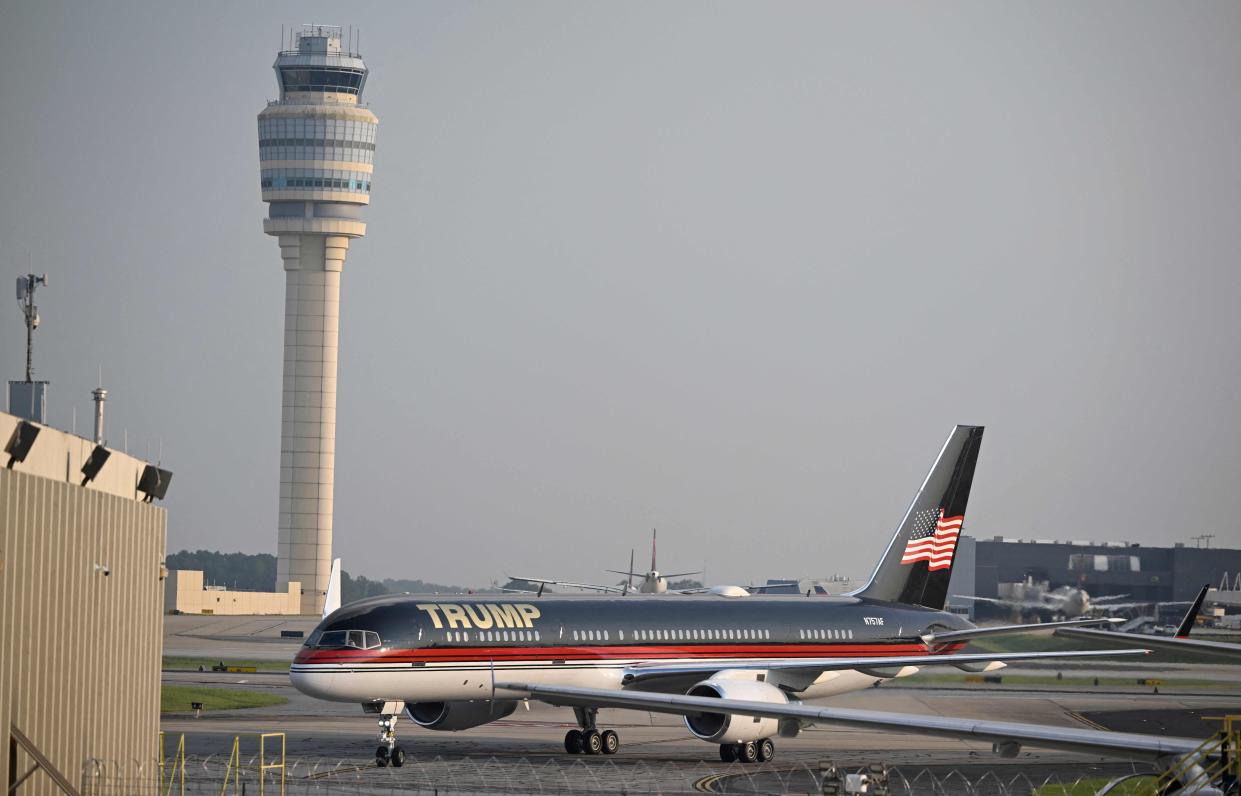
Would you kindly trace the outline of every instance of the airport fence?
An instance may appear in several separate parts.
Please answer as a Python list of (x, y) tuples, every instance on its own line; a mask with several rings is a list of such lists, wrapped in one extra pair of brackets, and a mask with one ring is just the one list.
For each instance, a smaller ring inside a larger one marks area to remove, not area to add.
[[(757, 794), (775, 793), (836, 794), (860, 793), (895, 796), (1086, 796), (1099, 793), (1116, 774), (1103, 778), (1006, 774), (1003, 767), (983, 771), (868, 767), (860, 769), (773, 762), (757, 766), (604, 758), (408, 758), (402, 768), (377, 768), (372, 761), (287, 759), (282, 778), (279, 770), (260, 771), (258, 757), (231, 761), (228, 755), (184, 758), (184, 777), (179, 766), (160, 768), (159, 763), (125, 765), (108, 761), (88, 760), (81, 771), (82, 796), (179, 796), (183, 794), (319, 796), (341, 794), (467, 796), (471, 794), (684, 794), (694, 793)], [(1148, 772), (1135, 768), (1127, 788), (1110, 792), (1130, 796), (1156, 792)]]

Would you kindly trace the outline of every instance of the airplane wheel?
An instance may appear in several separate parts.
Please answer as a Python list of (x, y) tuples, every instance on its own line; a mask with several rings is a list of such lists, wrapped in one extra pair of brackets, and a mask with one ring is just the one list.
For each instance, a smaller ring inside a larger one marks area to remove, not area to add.
[(402, 747), (398, 745), (393, 748), (389, 758), (389, 762), (392, 767), (402, 767), (405, 761), (406, 754)]
[(731, 763), (737, 761), (737, 746), (733, 744), (721, 744), (719, 748), (720, 756), (721, 760), (726, 763)]
[(757, 744), (757, 760), (761, 763), (768, 762), (774, 758), (775, 750), (773, 741), (769, 738), (760, 740)]
[(746, 742), (738, 746), (737, 754), (739, 761), (748, 764), (756, 762), (758, 754), (757, 750), (757, 746), (755, 742)]
[(389, 760), (389, 751), (386, 745), (380, 745), (376, 750), (375, 756), (376, 766), (379, 767), (387, 767)]
[(599, 732), (593, 729), (583, 732), (582, 743), (582, 747), (584, 752), (589, 755), (599, 755), (602, 751), (603, 745), (602, 738)]
[(606, 730), (601, 734), (602, 748), (603, 754), (608, 755), (616, 754), (619, 749), (620, 743), (618, 734), (613, 730)]
[(583, 742), (582, 732), (577, 729), (572, 729), (566, 733), (564, 744), (566, 752), (570, 754), (581, 754), (583, 750)]

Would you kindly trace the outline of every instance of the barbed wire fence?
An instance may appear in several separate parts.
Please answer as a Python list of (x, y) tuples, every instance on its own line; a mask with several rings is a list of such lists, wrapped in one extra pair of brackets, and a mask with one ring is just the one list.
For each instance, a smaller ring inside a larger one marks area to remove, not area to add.
[[(847, 768), (832, 772), (827, 763), (813, 766), (802, 763), (753, 766), (642, 760), (618, 762), (608, 759), (447, 758), (417, 759), (410, 756), (401, 768), (379, 768), (370, 760), (288, 759), (285, 764), (283, 793), (287, 796), (343, 794), (466, 796), (470, 794), (681, 794), (850, 793), (833, 773), (871, 776), (868, 794), (899, 796), (1084, 796), (1097, 793), (1115, 774), (1105, 778), (1093, 774), (1070, 779), (1056, 774), (1041, 776), (991, 769), (984, 772), (894, 767)], [(181, 793), (180, 764), (160, 770), (159, 761), (106, 761), (91, 759), (83, 764), (80, 783), (83, 796), (152, 796)], [(233, 794), (281, 794), (280, 771), (260, 771), (258, 757), (243, 759), (240, 767), (230, 767), (228, 754), (185, 758), (184, 794)], [(1133, 767), (1133, 776), (1152, 774), (1148, 769)], [(1155, 792), (1150, 787), (1118, 793)]]

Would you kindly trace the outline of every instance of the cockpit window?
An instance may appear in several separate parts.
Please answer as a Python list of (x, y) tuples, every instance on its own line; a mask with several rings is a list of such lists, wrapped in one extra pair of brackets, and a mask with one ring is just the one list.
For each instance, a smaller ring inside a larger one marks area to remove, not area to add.
[(317, 636), (313, 636), (307, 641), (307, 646), (332, 649), (351, 648), (366, 650), (380, 648), (382, 644), (379, 634), (373, 631), (355, 630), (334, 630), (323, 632)]

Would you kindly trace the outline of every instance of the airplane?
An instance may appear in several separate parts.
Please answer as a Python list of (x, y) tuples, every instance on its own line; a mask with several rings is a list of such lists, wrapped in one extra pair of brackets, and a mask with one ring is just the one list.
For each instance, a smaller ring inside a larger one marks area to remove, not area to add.
[(1113, 601), (1130, 596), (1123, 594), (1092, 596), (1084, 588), (1065, 586), (1049, 589), (1046, 581), (1036, 582), (1028, 576), (1024, 584), (1010, 584), (1017, 587), (1018, 597), (987, 597), (953, 594), (953, 598), (992, 604), (1010, 608), (1023, 614), (1032, 614), (1056, 619), (1089, 615), (1093, 612), (1109, 613), (1152, 605), (1164, 606), (1189, 604), (1184, 601), (1165, 602), (1153, 601), (1126, 602), (1118, 603)]
[(1164, 650), (1181, 651), (1234, 663), (1241, 663), (1241, 644), (1189, 638), (1198, 614), (1210, 588), (1210, 583), (1204, 585), (1182, 620), (1173, 636), (1167, 636), (1111, 631), (1088, 630), (1076, 628), (1058, 628), (1054, 634), (1065, 637), (1116, 644), (1139, 643), (1143, 646)]
[(672, 600), (651, 596), (611, 596), (471, 597), (386, 595), (339, 606), (339, 590), (290, 666), (291, 683), (301, 692), (320, 699), (357, 703), (380, 720), (376, 765), (403, 766), (406, 754), (395, 738), (400, 715), (427, 729), (456, 732), (510, 716), (520, 701), (532, 699), (573, 708), (578, 727), (565, 734), (564, 747), (569, 754), (616, 754), (621, 742), (615, 730), (597, 726), (600, 707), (680, 713), (691, 736), (717, 746), (722, 760), (752, 763), (773, 759), (774, 736), (791, 737), (812, 722), (830, 722), (993, 739), (996, 751), (1011, 756), (1023, 741), (1155, 759), (1193, 751), (1198, 741), (1060, 728), (806, 706), (801, 701), (855, 691), (932, 666), (950, 666), (967, 671), (992, 671), (1010, 661), (1144, 654), (1149, 650), (975, 653), (961, 651), (972, 638), (1098, 624), (1107, 620), (1083, 619), (1033, 626), (975, 627), (964, 618), (943, 609), (983, 433), (982, 426), (955, 426), (865, 586), (846, 595), (815, 598), (776, 596), (725, 597), (709, 593)]
[[(669, 579), (703, 574), (699, 572), (662, 573), (658, 571), (656, 559), (656, 529), (652, 530), (651, 567), (647, 572), (634, 572), (633, 550), (628, 571), (610, 570), (604, 571), (628, 577), (627, 582), (622, 586), (614, 586), (580, 583), (533, 577), (511, 576), (511, 580), (524, 581), (534, 584), (547, 585), (564, 586), (586, 590), (608, 593), (628, 594), (634, 592), (633, 578), (638, 577), (643, 578), (636, 591), (641, 594), (664, 594), (669, 592)], [(672, 591), (681, 594), (699, 593), (708, 589), (697, 588)]]

